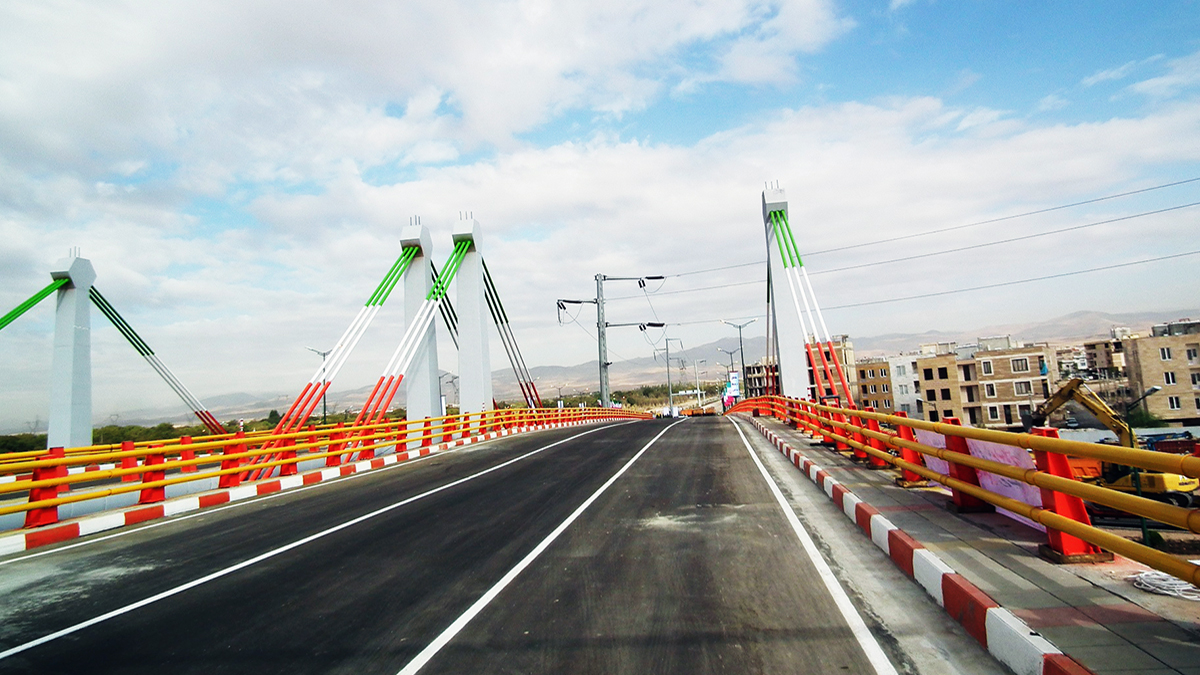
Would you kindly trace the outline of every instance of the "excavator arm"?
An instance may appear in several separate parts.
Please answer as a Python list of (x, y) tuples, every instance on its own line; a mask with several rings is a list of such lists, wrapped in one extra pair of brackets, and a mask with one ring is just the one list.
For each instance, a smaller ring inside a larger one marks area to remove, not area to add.
[(1049, 415), (1070, 400), (1075, 401), (1090, 411), (1103, 424), (1117, 435), (1121, 445), (1128, 447), (1137, 447), (1136, 437), (1130, 427), (1097, 395), (1085, 385), (1082, 379), (1074, 378), (1057, 390), (1032, 413), (1027, 428), (1044, 425)]

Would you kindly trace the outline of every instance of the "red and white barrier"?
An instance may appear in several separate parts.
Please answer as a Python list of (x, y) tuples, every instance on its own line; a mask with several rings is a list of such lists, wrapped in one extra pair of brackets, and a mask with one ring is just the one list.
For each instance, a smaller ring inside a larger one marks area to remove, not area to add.
[(897, 566), (913, 579), (973, 637), (998, 660), (1019, 675), (1089, 675), (1093, 672), (1066, 655), (1021, 620), (947, 565), (918, 541), (893, 524), (876, 509), (859, 498), (822, 468), (766, 427), (758, 418), (745, 417), (794, 465), (813, 481)]

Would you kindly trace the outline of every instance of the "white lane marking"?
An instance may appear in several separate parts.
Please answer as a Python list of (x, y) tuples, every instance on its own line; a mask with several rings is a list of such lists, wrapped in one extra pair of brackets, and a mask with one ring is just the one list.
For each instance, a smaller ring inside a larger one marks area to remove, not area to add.
[(632, 423), (627, 422), (591, 429), (547, 445), (473, 474), (373, 511), (236, 564), (173, 588), (31, 641), (0, 652), (0, 660), (149, 605), (212, 581), (353, 526), (411, 503), (465, 483), (543, 452), (549, 449), (601, 430)]
[(578, 507), (544, 539), (439, 635), (400, 671), (398, 675), (414, 675), (422, 668), (464, 628), (525, 569), (537, 558), (597, 499), (613, 484), (660, 438), (672, 428), (688, 419), (684, 418), (669, 425), (653, 438), (622, 467)]
[[(73, 549), (167, 525), (178, 523), (182, 521), (252, 504), (259, 504), (268, 500), (294, 495), (304, 492), (368, 476), (378, 475), (391, 469), (409, 467), (417, 463), (439, 458), (443, 455), (458, 451), (458, 449), (448, 449), (420, 457), (414, 456), (406, 461), (370, 472), (349, 474), (287, 491), (277, 491), (248, 501), (228, 502), (224, 504), (207, 508), (187, 515), (160, 520), (100, 537), (91, 538), (67, 545), (50, 548), (25, 555), (0, 561), (0, 566)], [(619, 426), (630, 422), (622, 422), (611, 426)], [(0, 555), (6, 554), (0, 550)]]
[(742, 441), (801, 543), (838, 608), (875, 671), (881, 675), (895, 675), (897, 672), (849, 599), (846, 593), (785, 498), (778, 486), (754, 451), (738, 423), (730, 418)]

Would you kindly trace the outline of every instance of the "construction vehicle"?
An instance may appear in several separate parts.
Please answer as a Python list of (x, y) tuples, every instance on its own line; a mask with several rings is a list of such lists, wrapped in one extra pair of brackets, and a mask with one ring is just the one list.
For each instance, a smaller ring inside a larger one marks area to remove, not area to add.
[[(1138, 438), (1132, 428), (1078, 377), (1065, 384), (1022, 420), (1026, 432), (1036, 426), (1044, 426), (1049, 415), (1072, 399), (1084, 407), (1117, 436), (1119, 446), (1138, 448)], [(1140, 491), (1143, 496), (1183, 507), (1192, 506), (1194, 493), (1200, 486), (1200, 480), (1175, 474), (1163, 473), (1143, 469), (1139, 472)], [(1139, 488), (1134, 482), (1134, 471), (1129, 466), (1105, 462), (1095, 459), (1070, 456), (1069, 459), (1076, 479), (1123, 492), (1136, 493)]]

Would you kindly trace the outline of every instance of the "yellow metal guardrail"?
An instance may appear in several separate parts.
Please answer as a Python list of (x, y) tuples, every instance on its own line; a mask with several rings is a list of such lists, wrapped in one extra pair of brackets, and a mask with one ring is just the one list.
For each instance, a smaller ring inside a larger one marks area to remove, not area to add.
[[(1079, 498), (1200, 534), (1200, 509), (1184, 508), (1032, 469), (1025, 469), (905, 439), (896, 434), (869, 429), (864, 420), (872, 420), (896, 428), (905, 427), (1026, 449), (1094, 459), (1200, 478), (1200, 458), (1067, 440), (932, 422), (862, 410), (823, 405), (808, 401), (772, 396), (742, 401), (727, 412), (763, 412), (820, 437), (826, 437), (887, 463), (1057, 530), (1200, 586), (1200, 566), (1045, 509), (1016, 500), (895, 456), (889, 449), (907, 449), (926, 456), (1017, 480), (1032, 486)], [(879, 441), (883, 449), (855, 438)]]
[[(0, 506), (0, 515), (54, 509), (60, 505), (134, 492), (152, 495), (144, 504), (163, 500), (160, 489), (177, 484), (224, 477), (235, 486), (241, 481), (232, 479), (250, 472), (292, 466), (314, 460), (327, 459), (327, 466), (338, 466), (358, 455), (360, 459), (374, 458), (374, 451), (391, 447), (417, 443), (424, 447), (505, 429), (517, 429), (572, 422), (586, 422), (617, 419), (648, 419), (650, 415), (622, 409), (582, 408), (522, 408), (463, 414), (416, 420), (399, 420), (359, 426), (328, 426), (275, 435), (265, 433), (223, 435), (189, 443), (181, 439), (125, 445), (123, 450), (98, 452), (97, 446), (43, 451), (33, 460), (28, 453), (0, 464), (0, 477), (11, 476), (15, 479), (0, 484), (0, 500), (9, 494), (11, 503), (23, 493), (29, 494), (29, 500)], [(49, 496), (78, 484), (132, 478), (138, 482), (98, 488), (62, 496)], [(92, 467), (102, 464), (120, 465), (122, 461), (136, 465), (67, 474), (69, 467)], [(168, 478), (162, 475), (168, 471), (192, 472)], [(221, 467), (195, 473), (199, 467), (216, 464)], [(283, 457), (255, 463), (256, 459), (278, 456)], [(38, 524), (57, 522), (56, 516)]]

